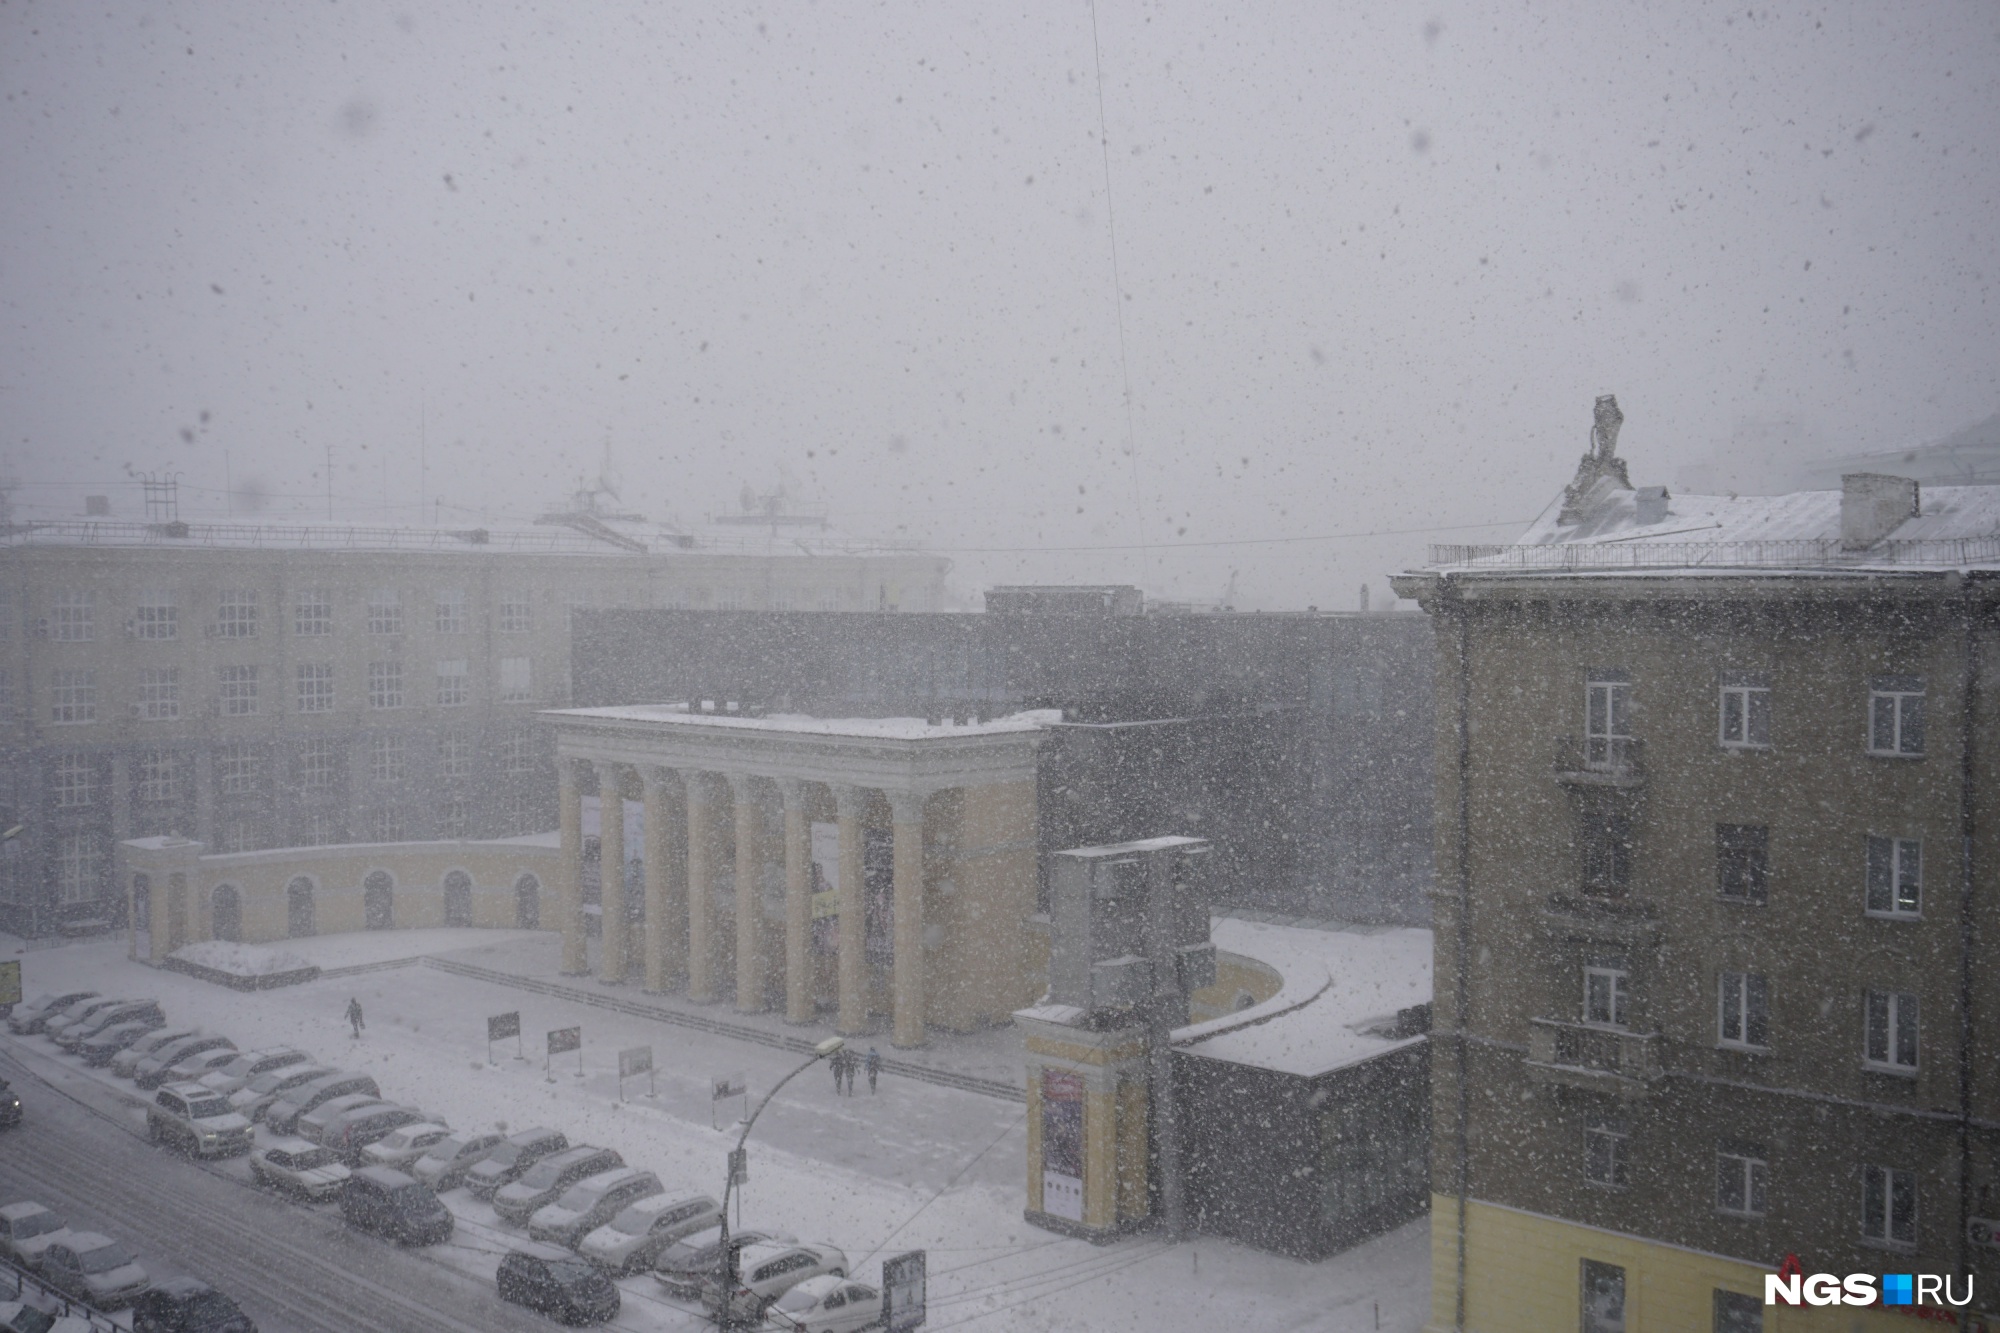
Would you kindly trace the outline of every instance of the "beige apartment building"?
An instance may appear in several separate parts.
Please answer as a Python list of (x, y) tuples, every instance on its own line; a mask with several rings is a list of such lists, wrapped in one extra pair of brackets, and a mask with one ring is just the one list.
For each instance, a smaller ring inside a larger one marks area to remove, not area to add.
[(1996, 675), (2000, 667), (2000, 487), (1923, 487), (1895, 476), (1849, 475), (1842, 490), (1763, 497), (1677, 496), (1631, 485), (1614, 447), (1620, 415), (1607, 398), (1573, 484), (1515, 545), (1434, 549), (1431, 566), (1395, 580), (1434, 617), (1438, 648), (1436, 1018), (1433, 1034), (1433, 1314), (1430, 1329), (1614, 1332), (1909, 1328), (1910, 1309), (1765, 1306), (1766, 1273), (1948, 1274), (1973, 1305), (1920, 1312), (1958, 1327), (1989, 1327), (2000, 1298), (2000, 967)]
[(111, 847), (126, 838), (176, 834), (220, 854), (296, 845), (502, 837), (556, 826), (552, 741), (535, 723), (536, 710), (569, 702), (570, 612), (588, 607), (711, 607), (834, 611), (941, 610), (946, 560), (913, 550), (804, 533), (694, 536), (588, 512), (509, 531), (83, 520), (13, 524), (0, 531), (0, 826), (22, 830), (0, 850), (0, 929), (33, 934), (95, 928), (120, 914)]

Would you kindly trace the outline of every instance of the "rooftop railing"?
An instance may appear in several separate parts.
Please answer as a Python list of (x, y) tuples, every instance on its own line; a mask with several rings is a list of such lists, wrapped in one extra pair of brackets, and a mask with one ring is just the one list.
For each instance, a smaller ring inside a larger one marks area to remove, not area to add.
[[(328, 524), (298, 525), (179, 522), (153, 523), (78, 519), (29, 521), (0, 527), (0, 545), (158, 546), (162, 545), (260, 549), (488, 552), (621, 555), (620, 547), (567, 529), (440, 529)], [(653, 553), (821, 556), (918, 553), (923, 549), (917, 541), (785, 534), (774, 539), (731, 532), (727, 535), (690, 537), (664, 533), (651, 543)]]
[(1654, 569), (1863, 569), (1890, 566), (1929, 567), (1964, 567), (2000, 564), (2000, 535), (1985, 537), (1883, 540), (1861, 550), (1847, 550), (1839, 539), (1801, 539), (1713, 542), (1656, 542), (1622, 541), (1505, 545), (1446, 544), (1429, 546), (1430, 565), (1484, 570), (1563, 571)]

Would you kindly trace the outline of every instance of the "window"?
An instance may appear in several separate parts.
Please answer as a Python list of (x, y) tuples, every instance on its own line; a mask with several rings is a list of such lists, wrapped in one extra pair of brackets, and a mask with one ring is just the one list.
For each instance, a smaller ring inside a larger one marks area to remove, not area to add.
[(224, 820), (220, 825), (219, 850), (225, 854), (237, 853), (253, 849), (253, 834), (250, 820)]
[(82, 753), (71, 752), (57, 755), (53, 763), (51, 783), (56, 806), (60, 808), (78, 808), (93, 805), (95, 798), (96, 768), (90, 756)]
[(402, 666), (400, 662), (370, 662), (368, 669), (368, 692), (369, 706), (374, 709), (394, 709), (403, 707)]
[(334, 703), (333, 668), (331, 664), (300, 663), (296, 668), (298, 711), (304, 713), (332, 711)]
[(1585, 765), (1594, 768), (1616, 768), (1627, 764), (1631, 757), (1631, 683), (1622, 672), (1591, 672), (1586, 688)]
[(1622, 1028), (1626, 1026), (1628, 1015), (1628, 992), (1629, 974), (1622, 966), (1607, 965), (1603, 966), (1587, 966), (1584, 970), (1584, 996), (1583, 1015), (1585, 1023)]
[(221, 792), (225, 795), (246, 795), (258, 790), (259, 766), (257, 753), (247, 745), (223, 746), (216, 751), (215, 766)]
[(446, 838), (466, 838), (469, 825), (468, 804), (463, 798), (451, 798), (440, 803), (438, 809), (439, 836)]
[(1924, 682), (1918, 677), (1877, 677), (1870, 683), (1868, 750), (1871, 754), (1905, 757), (1921, 756), (1924, 752)]
[(1863, 1168), (1862, 1235), (1865, 1240), (1894, 1247), (1914, 1247), (1916, 1240), (1917, 1199), (1915, 1172), (1886, 1166), (1868, 1165)]
[(337, 786), (340, 764), (340, 756), (337, 744), (333, 739), (321, 738), (305, 741), (299, 753), (299, 782), (302, 789), (310, 791), (326, 791)]
[(178, 757), (174, 752), (166, 750), (140, 751), (135, 757), (134, 766), (137, 800), (147, 803), (166, 803), (176, 801), (179, 795), (179, 770)]
[(371, 779), (378, 782), (401, 781), (405, 775), (405, 748), (403, 738), (398, 735), (377, 735), (369, 737), (369, 758)]
[(532, 697), (531, 659), (524, 657), (500, 658), (499, 669), (500, 702), (521, 702), (530, 701)]
[(1716, 1207), (1719, 1211), (1740, 1216), (1761, 1217), (1766, 1211), (1767, 1162), (1762, 1146), (1727, 1142), (1718, 1147)]
[(295, 604), (294, 630), (296, 635), (311, 637), (330, 635), (333, 631), (333, 606), (331, 590), (323, 588), (300, 589)]
[(96, 689), (95, 672), (89, 669), (59, 668), (51, 671), (51, 720), (58, 724), (90, 723), (96, 720)]
[(222, 591), (219, 596), (216, 635), (221, 638), (240, 639), (255, 637), (258, 631), (258, 601), (256, 591), (248, 589), (232, 589)]
[(302, 822), (299, 843), (305, 846), (325, 846), (335, 843), (338, 833), (336, 818), (331, 812), (322, 811), (309, 813)]
[(1908, 993), (1867, 991), (1865, 995), (1865, 1061), (1871, 1067), (1890, 1072), (1912, 1074), (1917, 1070), (1919, 1051), (1919, 1013), (1918, 996)]
[(1582, 879), (1584, 893), (1607, 897), (1622, 897), (1629, 887), (1632, 867), (1632, 834), (1630, 807), (1614, 793), (1587, 792), (1581, 809)]
[(58, 591), (53, 595), (48, 626), (49, 638), (63, 642), (89, 642), (94, 640), (94, 593), (86, 591)]
[(226, 716), (252, 716), (258, 712), (258, 667), (254, 665), (236, 665), (219, 667), (221, 712)]
[(1746, 903), (1765, 904), (1767, 896), (1769, 830), (1766, 826), (1716, 825), (1716, 834), (1718, 895), (1723, 898)]
[(1760, 1049), (1768, 1046), (1768, 1010), (1766, 977), (1760, 974), (1724, 972), (1719, 977), (1719, 1040), (1723, 1045)]
[(144, 668), (141, 672), (138, 713), (144, 720), (156, 721), (176, 720), (180, 715), (177, 668)]
[(504, 592), (501, 596), (498, 606), (498, 627), (501, 632), (512, 633), (524, 633), (532, 630), (532, 607), (529, 594), (525, 592)]
[(1713, 1327), (1714, 1333), (1764, 1333), (1762, 1297), (1715, 1288), (1713, 1306), (1714, 1310)]
[(57, 842), (56, 875), (60, 901), (68, 905), (91, 901), (99, 896), (101, 889), (99, 869), (101, 858), (100, 840), (96, 834), (79, 832), (60, 835)]
[(1872, 915), (1912, 917), (1920, 915), (1922, 858), (1921, 840), (1871, 835), (1867, 839), (1866, 882), (1866, 911)]
[(399, 592), (392, 588), (371, 590), (368, 595), (366, 620), (367, 632), (373, 635), (400, 635), (405, 631)]
[(1585, 1178), (1597, 1184), (1623, 1189), (1629, 1182), (1627, 1154), (1628, 1134), (1621, 1122), (1599, 1120), (1590, 1123), (1585, 1133)]
[(436, 595), (434, 607), (435, 616), (434, 626), (438, 634), (463, 634), (466, 629), (466, 611), (465, 594), (462, 589), (442, 589)]
[(401, 842), (406, 835), (402, 807), (396, 803), (378, 807), (371, 812), (369, 824), (369, 840), (378, 843)]
[(503, 747), (506, 772), (514, 775), (525, 774), (534, 771), (536, 758), (533, 731), (521, 729), (509, 733), (504, 741)]
[(469, 686), (468, 665), (465, 659), (437, 662), (435, 667), (436, 705), (444, 707), (464, 706), (469, 701)]
[(1770, 747), (1771, 691), (1767, 683), (1747, 680), (1725, 680), (1720, 692), (1719, 743), (1727, 748), (1766, 748)]
[(12, 717), (15, 704), (12, 674), (5, 668), (0, 666), (0, 719)]
[(1625, 1271), (1622, 1267), (1586, 1259), (1581, 1261), (1581, 1333), (1624, 1333)]
[(508, 817), (510, 830), (516, 834), (532, 833), (542, 826), (543, 817), (540, 802), (535, 791), (514, 791), (510, 796)]
[(468, 736), (463, 731), (446, 731), (439, 736), (438, 746), (439, 775), (449, 779), (462, 778), (469, 776), (471, 748)]
[(133, 631), (135, 637), (144, 640), (170, 640), (178, 637), (178, 610), (169, 594), (162, 592), (145, 592), (140, 595), (135, 612)]

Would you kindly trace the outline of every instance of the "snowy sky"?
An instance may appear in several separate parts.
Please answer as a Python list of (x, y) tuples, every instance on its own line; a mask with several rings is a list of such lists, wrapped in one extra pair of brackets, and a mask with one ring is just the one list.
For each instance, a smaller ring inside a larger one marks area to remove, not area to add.
[(1933, 438), (1999, 408), (2000, 7), (1984, 0), (1752, 8), (1691, 3), (1181, 4), (906, 4), (110, 3), (0, 3), (0, 467), (23, 485), (16, 500), (70, 514), (86, 489), (135, 511), (125, 469), (179, 471), (187, 509), (272, 516), (321, 514), (329, 445), (338, 515), (365, 521), (531, 515), (610, 454), (627, 504), (693, 521), (783, 477), (854, 531), (925, 538), (952, 556), (961, 589), (1014, 580), (1137, 581), (1156, 594), (1213, 597), (1236, 569), (1245, 605), (1351, 607), (1358, 584), (1421, 559), (1425, 541), (1496, 539), (1540, 510), (1585, 446), (1594, 394), (1618, 392), (1635, 482), (1758, 440), (1851, 452)]

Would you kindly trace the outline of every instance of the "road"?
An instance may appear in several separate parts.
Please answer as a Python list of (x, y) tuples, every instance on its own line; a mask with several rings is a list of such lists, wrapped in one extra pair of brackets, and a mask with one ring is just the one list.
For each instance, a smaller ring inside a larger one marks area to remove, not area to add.
[(126, 1241), (156, 1277), (192, 1273), (229, 1292), (264, 1333), (352, 1333), (356, 1330), (468, 1333), (548, 1332), (555, 1325), (498, 1299), (493, 1287), (419, 1250), (409, 1250), (345, 1228), (336, 1209), (292, 1204), (243, 1182), (230, 1168), (192, 1162), (145, 1142), (142, 1116), (132, 1099), (44, 1055), (0, 1045), (0, 1072), (21, 1094), (26, 1115), (21, 1127), (0, 1134), (0, 1200), (38, 1199), (76, 1225), (88, 1225)]

